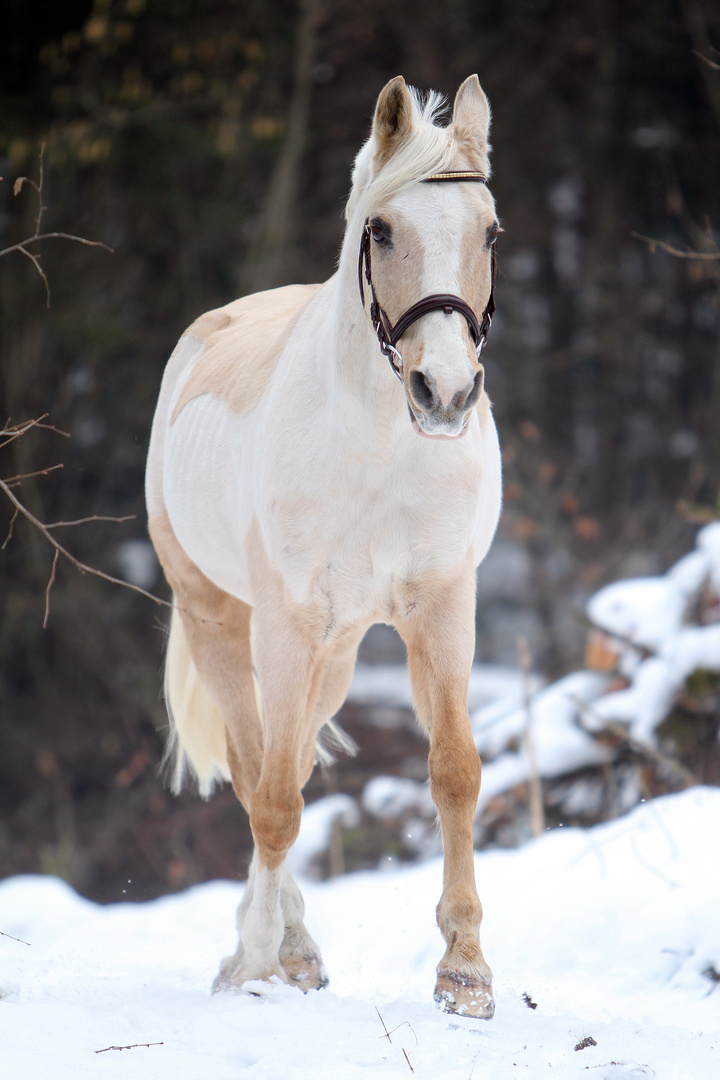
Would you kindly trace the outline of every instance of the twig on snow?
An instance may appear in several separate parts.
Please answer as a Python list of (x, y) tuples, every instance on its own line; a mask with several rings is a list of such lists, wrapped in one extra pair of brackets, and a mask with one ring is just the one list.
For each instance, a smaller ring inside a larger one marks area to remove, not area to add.
[(388, 1030), (377, 1006), (374, 1007), (378, 1016), (383, 1027), (385, 1034), (381, 1037), (386, 1037), (391, 1045), (392, 1041), (390, 1035), (391, 1034)]
[[(387, 1038), (389, 1043), (392, 1044), (391, 1034), (398, 1030), (401, 1026), (408, 1026), (412, 1032), (415, 1038), (417, 1047), (419, 1041), (417, 1035), (409, 1022), (407, 1021), (402, 1022), (389, 1032), (384, 1020), (377, 1006), (374, 1007), (384, 1030), (384, 1034), (379, 1038)], [(414, 1073), (414, 1069), (411, 1063), (405, 1048), (401, 1047), (405, 1059), (412, 1073)]]
[(149, 1047), (153, 1046), (164, 1045), (164, 1042), (160, 1041), (161, 1042), (155, 1042), (144, 1044), (132, 1044), (124, 1046), (116, 1046), (114, 1045), (95, 1051), (96, 1055), (110, 1050), (121, 1051), (141, 1047)]
[(0, 931), (0, 936), (3, 936), (20, 943), (30, 946), (31, 943), (25, 941), (7, 933)]

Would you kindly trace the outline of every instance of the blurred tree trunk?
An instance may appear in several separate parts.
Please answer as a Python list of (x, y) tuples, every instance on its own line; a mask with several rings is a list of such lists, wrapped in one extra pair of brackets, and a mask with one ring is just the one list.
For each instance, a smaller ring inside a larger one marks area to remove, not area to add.
[(617, 120), (618, 67), (616, 14), (614, 0), (598, 0), (595, 10), (595, 28), (597, 45), (595, 76), (588, 102), (587, 150), (588, 216), (593, 230), (585, 269), (591, 277), (586, 283), (585, 295), (593, 310), (590, 319), (594, 341), (595, 415), (594, 419), (595, 469), (600, 488), (597, 494), (601, 501), (605, 500), (616, 479), (612, 461), (616, 457), (621, 436), (622, 409), (618, 407), (622, 392), (618, 377), (618, 365), (628, 361), (623, 352), (621, 325), (623, 315), (617, 270), (619, 245), (618, 212), (619, 180), (613, 145)]
[[(709, 103), (720, 130), (720, 69), (716, 66), (720, 56), (718, 49), (720, 45), (720, 21), (716, 4), (713, 5), (714, 22), (717, 28), (716, 47), (712, 45), (709, 27), (712, 21), (708, 6), (700, 0), (684, 0), (683, 7), (688, 33), (693, 43)], [(703, 441), (707, 449), (707, 479), (720, 500), (720, 326), (717, 336), (711, 385), (705, 417)], [(712, 250), (710, 236), (704, 233), (700, 238), (704, 245), (701, 250)], [(716, 306), (720, 301), (720, 272), (716, 272)], [(720, 183), (720, 168), (717, 176)]]
[(262, 213), (258, 233), (248, 252), (241, 280), (242, 292), (260, 291), (286, 283), (292, 276), (292, 258), (302, 162), (307, 140), (313, 77), (317, 54), (318, 32), (323, 16), (324, 0), (300, 0), (293, 91), (287, 118), (285, 142), (275, 167)]

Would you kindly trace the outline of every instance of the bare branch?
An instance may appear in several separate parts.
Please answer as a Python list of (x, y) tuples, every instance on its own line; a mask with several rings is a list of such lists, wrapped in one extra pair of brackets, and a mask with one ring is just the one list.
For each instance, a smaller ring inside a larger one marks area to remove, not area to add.
[(62, 430), (52, 425), (41, 422), (49, 415), (46, 413), (35, 419), (11, 427), (9, 419), (0, 431), (0, 436), (7, 435), (8, 437), (4, 442), (0, 443), (0, 449), (35, 427), (54, 432), (68, 438), (70, 437), (69, 433)]
[(54, 231), (41, 234), (36, 234), (16, 244), (10, 246), (4, 249), (0, 250), (0, 257), (25, 248), (27, 244), (37, 241), (58, 238), (70, 240), (81, 244), (85, 246), (96, 247), (100, 247), (109, 252), (114, 254), (114, 250), (102, 241), (94, 241), (71, 234), (59, 231)]
[(69, 240), (86, 246), (101, 247), (113, 254), (113, 249), (99, 241), (93, 241), (68, 233), (57, 231), (40, 233), (43, 214), (47, 208), (43, 202), (44, 166), (44, 156), (45, 145), (43, 141), (39, 157), (39, 181), (36, 182), (27, 177), (18, 177), (13, 186), (13, 195), (18, 196), (26, 183), (36, 191), (38, 203), (38, 211), (35, 220), (35, 230), (33, 235), (16, 244), (0, 250), (0, 258), (13, 252), (19, 252), (31, 261), (44, 283), (46, 291), (46, 304), (49, 309), (51, 296), (48, 279), (40, 263), (40, 256), (29, 251), (27, 245), (37, 241), (59, 238)]
[(4, 491), (18, 511), (30, 521), (54, 547), (58, 553), (67, 558), (82, 574), (87, 573), (112, 583), (120, 585), (144, 596), (160, 605), (171, 608), (176, 607), (173, 603), (162, 599), (136, 585), (118, 578), (85, 564), (74, 556), (56, 540), (48, 528), (17, 499), (5, 481), (0, 480), (0, 490)]
[(663, 250), (677, 258), (710, 262), (714, 262), (720, 260), (720, 252), (710, 253), (701, 253), (690, 251), (682, 251), (663, 241), (641, 235), (633, 231), (631, 235), (635, 238), (647, 243), (651, 254), (654, 254), (656, 248)]
[(42, 475), (47, 475), (64, 467), (63, 463), (58, 463), (58, 464), (26, 474), (19, 474), (13, 477), (5, 478), (5, 483), (14, 486), (18, 486), (23, 480)]

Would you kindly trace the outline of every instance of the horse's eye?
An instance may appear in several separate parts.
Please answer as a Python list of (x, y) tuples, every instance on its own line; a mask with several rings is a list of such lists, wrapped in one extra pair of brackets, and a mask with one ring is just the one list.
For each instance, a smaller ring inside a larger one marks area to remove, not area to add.
[(390, 238), (390, 227), (384, 222), (380, 220), (376, 220), (371, 223), (370, 229), (373, 240), (378, 244), (386, 244)]
[(497, 239), (499, 230), (499, 226), (497, 222), (495, 222), (490, 226), (488, 228), (486, 234), (486, 246), (489, 247), (495, 243)]

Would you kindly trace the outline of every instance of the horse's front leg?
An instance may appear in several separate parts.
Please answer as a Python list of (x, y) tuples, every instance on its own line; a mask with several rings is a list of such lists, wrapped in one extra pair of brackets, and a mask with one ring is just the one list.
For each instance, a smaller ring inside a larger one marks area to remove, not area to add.
[(418, 715), (430, 734), (429, 769), (431, 792), (438, 811), (444, 850), (443, 890), (437, 909), (437, 921), (448, 948), (437, 968), (435, 1000), (446, 1011), (488, 1019), (493, 1016), (492, 973), (483, 956), (479, 940), (482, 907), (476, 889), (474, 872), (473, 823), (480, 786), (481, 763), (471, 735), (467, 704), (468, 684), (474, 649), (475, 572), (470, 560), (454, 579), (434, 583), (429, 589), (422, 584), (409, 584), (403, 597), (404, 613), (396, 624), (407, 645), (410, 674)]

